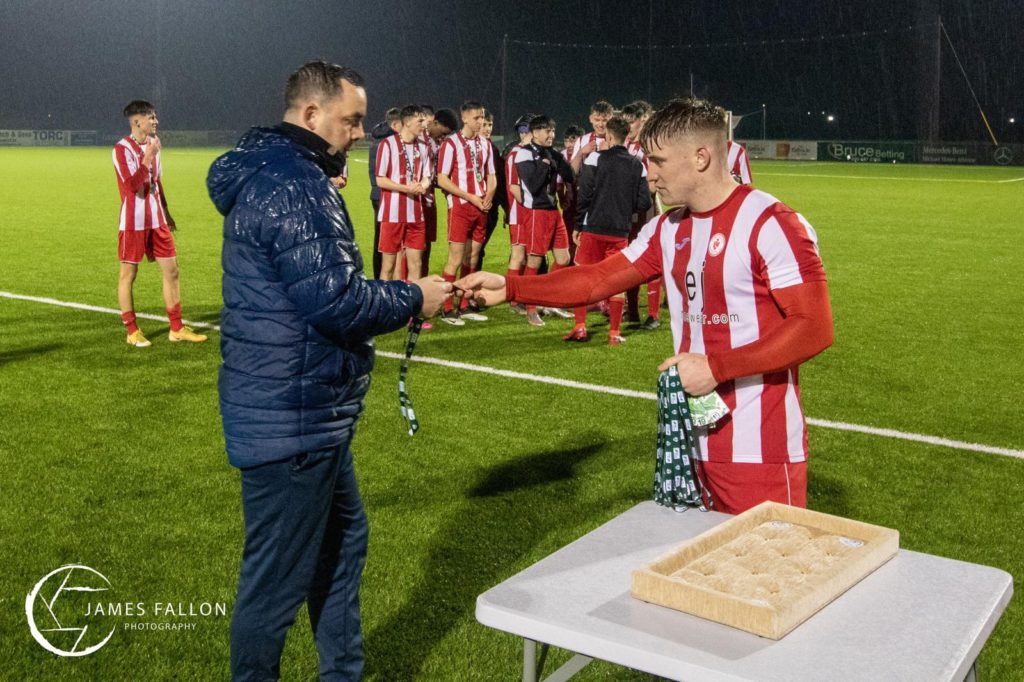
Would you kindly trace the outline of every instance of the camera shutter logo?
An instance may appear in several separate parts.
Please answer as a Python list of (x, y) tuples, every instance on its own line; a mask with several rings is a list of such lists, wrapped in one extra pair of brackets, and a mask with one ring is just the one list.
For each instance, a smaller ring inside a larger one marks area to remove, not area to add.
[(833, 158), (840, 159), (844, 158), (844, 147), (842, 143), (832, 143), (829, 147), (830, 154)]
[[(26, 598), (25, 610), (32, 637), (45, 649), (56, 655), (64, 657), (79, 657), (86, 656), (102, 648), (111, 638), (116, 628), (112, 628), (107, 635), (93, 644), (99, 636), (91, 636), (89, 623), (69, 622), (67, 613), (62, 613), (59, 620), (57, 603), (62, 596), (71, 597), (70, 593), (80, 593), (103, 592), (112, 589), (109, 580), (99, 572), (87, 566), (74, 564), (63, 566), (51, 572), (38, 581)], [(66, 633), (63, 638), (70, 639), (74, 632), (79, 634), (69, 649), (64, 649), (50, 641), (48, 635), (54, 638), (56, 633)], [(49, 592), (53, 593), (47, 598)]]
[(1007, 165), (1011, 163), (1013, 159), (1013, 150), (1009, 147), (1003, 146), (996, 149), (993, 156), (996, 163), (1000, 165)]

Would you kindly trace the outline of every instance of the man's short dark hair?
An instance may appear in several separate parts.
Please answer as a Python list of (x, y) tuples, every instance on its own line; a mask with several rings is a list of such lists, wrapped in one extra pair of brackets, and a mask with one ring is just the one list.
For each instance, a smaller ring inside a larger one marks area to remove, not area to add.
[(601, 100), (594, 103), (591, 107), (590, 112), (593, 114), (599, 114), (611, 116), (614, 110), (614, 108), (612, 104), (605, 100)]
[(640, 118), (644, 115), (644, 111), (638, 102), (633, 102), (624, 106), (621, 113), (623, 117), (632, 122)]
[(485, 109), (484, 112), (484, 120), (488, 122), (492, 122), (493, 124), (494, 117), (493, 113), (489, 110)]
[(123, 116), (127, 118), (132, 116), (141, 114), (146, 115), (155, 112), (155, 106), (150, 102), (143, 100), (133, 100), (126, 105), (123, 110)]
[(539, 115), (530, 120), (529, 128), (531, 133), (537, 130), (546, 129), (551, 129), (555, 128), (555, 121), (550, 117), (546, 115)]
[(402, 110), (396, 107), (392, 107), (385, 111), (385, 122), (390, 125), (401, 120), (402, 116), (401, 115)]
[(627, 138), (630, 131), (630, 124), (623, 116), (613, 116), (607, 121), (606, 130), (613, 135), (616, 139), (624, 141)]
[(564, 132), (564, 137), (581, 137), (583, 134), (583, 130), (580, 126), (574, 125), (569, 125)]
[(284, 94), (285, 109), (290, 109), (302, 101), (310, 98), (325, 99), (330, 99), (337, 96), (341, 91), (341, 80), (345, 80), (356, 86), (364, 86), (364, 78), (353, 69), (321, 60), (314, 60), (306, 63), (292, 74), (288, 78)]
[(421, 109), (427, 114), (434, 114), (435, 111), (432, 105), (428, 104), (420, 104)]
[(684, 135), (695, 133), (712, 133), (720, 137), (723, 145), (727, 137), (728, 122), (725, 110), (707, 100), (696, 98), (678, 98), (672, 100), (652, 115), (645, 124), (640, 134), (640, 142), (645, 150), (650, 150), (655, 145), (660, 147), (672, 139)]
[(402, 108), (399, 113), (399, 117), (403, 122), (410, 118), (416, 117), (422, 115), (426, 115), (421, 105), (409, 104)]
[(437, 111), (434, 116), (435, 122), (443, 126), (451, 131), (455, 131), (460, 127), (459, 124), (458, 119), (454, 111), (448, 108), (442, 108)]
[(460, 112), (463, 113), (474, 110), (480, 109), (484, 109), (484, 105), (478, 101), (474, 100), (467, 100), (463, 102), (460, 108)]
[(529, 132), (530, 121), (537, 116), (532, 113), (526, 113), (517, 119), (514, 124), (514, 129), (517, 134), (524, 134)]
[(651, 115), (653, 112), (653, 108), (651, 104), (644, 100), (637, 100), (628, 105), (636, 108), (638, 111), (638, 116), (642, 117)]

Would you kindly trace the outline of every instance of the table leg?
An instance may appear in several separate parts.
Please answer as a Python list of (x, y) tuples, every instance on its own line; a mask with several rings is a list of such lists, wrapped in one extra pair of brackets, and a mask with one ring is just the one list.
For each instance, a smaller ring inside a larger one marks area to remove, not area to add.
[(524, 637), (523, 675), (522, 678), (523, 682), (538, 682), (537, 669), (536, 652), (537, 642)]
[(977, 671), (977, 660), (972, 665), (964, 679), (964, 682), (977, 682), (978, 678)]

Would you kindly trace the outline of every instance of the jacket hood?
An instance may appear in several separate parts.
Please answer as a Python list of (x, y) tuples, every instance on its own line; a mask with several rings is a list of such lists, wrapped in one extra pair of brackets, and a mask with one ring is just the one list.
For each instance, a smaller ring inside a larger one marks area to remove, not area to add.
[(302, 154), (301, 148), (295, 144), (285, 135), (276, 129), (255, 127), (251, 129), (240, 139), (235, 148), (219, 157), (211, 165), (207, 179), (207, 186), (210, 197), (218, 211), (225, 216), (230, 212), (236, 202), (238, 195), (251, 177), (271, 163)]
[(371, 132), (373, 139), (377, 140), (381, 140), (391, 136), (395, 133), (389, 125), (388, 125), (386, 121), (382, 121), (374, 126)]

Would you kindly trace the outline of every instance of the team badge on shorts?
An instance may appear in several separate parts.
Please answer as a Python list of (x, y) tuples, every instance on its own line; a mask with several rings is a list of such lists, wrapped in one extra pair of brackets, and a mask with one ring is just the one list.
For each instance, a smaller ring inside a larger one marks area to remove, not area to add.
[(722, 233), (714, 234), (710, 240), (708, 254), (713, 257), (718, 256), (724, 249), (726, 240)]

